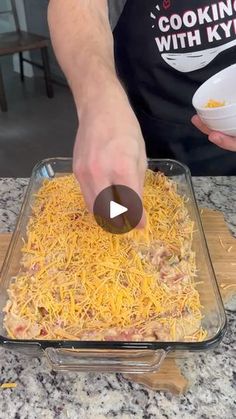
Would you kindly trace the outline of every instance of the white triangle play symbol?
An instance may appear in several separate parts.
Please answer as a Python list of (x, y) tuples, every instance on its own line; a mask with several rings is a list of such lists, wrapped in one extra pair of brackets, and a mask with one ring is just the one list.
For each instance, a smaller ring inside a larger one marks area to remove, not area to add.
[(128, 211), (128, 208), (125, 207), (119, 204), (114, 201), (110, 201), (110, 218), (113, 219), (116, 217), (125, 213)]

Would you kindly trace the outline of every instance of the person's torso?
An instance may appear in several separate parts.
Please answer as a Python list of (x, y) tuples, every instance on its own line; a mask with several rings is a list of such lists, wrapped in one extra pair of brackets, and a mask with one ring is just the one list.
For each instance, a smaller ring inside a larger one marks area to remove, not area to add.
[(115, 50), (115, 56), (118, 73), (125, 84), (131, 100), (137, 106), (149, 115), (154, 117), (175, 122), (186, 123), (194, 112), (191, 104), (193, 95), (198, 86), (208, 78), (225, 67), (236, 62), (236, 0), (215, 1), (211, 0), (192, 0), (188, 2), (177, 0), (127, 0), (125, 7), (114, 32)]

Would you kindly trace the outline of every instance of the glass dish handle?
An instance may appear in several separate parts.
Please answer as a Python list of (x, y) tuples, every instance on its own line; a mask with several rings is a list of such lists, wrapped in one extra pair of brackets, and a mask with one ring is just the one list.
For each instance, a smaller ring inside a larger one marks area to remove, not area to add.
[(78, 371), (111, 372), (136, 373), (154, 372), (158, 371), (168, 352), (162, 349), (156, 350), (113, 350), (108, 352), (107, 350), (85, 350), (48, 348), (44, 350), (51, 368), (56, 371)]

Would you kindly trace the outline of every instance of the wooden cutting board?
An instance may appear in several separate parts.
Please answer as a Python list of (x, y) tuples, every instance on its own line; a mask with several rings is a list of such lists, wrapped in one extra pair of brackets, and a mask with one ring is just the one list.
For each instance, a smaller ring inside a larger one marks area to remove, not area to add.
[(211, 258), (217, 281), (220, 289), (221, 295), (226, 307), (228, 303), (236, 294), (236, 240), (229, 230), (224, 218), (224, 215), (220, 212), (202, 208), (201, 213), (202, 222)]
[[(221, 293), (223, 300), (225, 304), (236, 295), (236, 239), (231, 235), (225, 222), (224, 217), (220, 212), (205, 209), (201, 211), (201, 216), (206, 237), (213, 265)], [(174, 359), (166, 359), (157, 373), (147, 374), (139, 374), (125, 375), (130, 381), (134, 381), (155, 390), (168, 390), (176, 394), (181, 394), (188, 388), (188, 380), (182, 375), (180, 370), (177, 366)], [(0, 234), (0, 269), (1, 267), (11, 238), (11, 233)]]

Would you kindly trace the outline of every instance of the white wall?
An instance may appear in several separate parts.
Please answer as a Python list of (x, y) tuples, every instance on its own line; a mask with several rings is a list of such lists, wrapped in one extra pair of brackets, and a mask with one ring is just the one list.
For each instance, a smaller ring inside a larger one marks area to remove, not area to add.
[[(10, 15), (0, 15), (0, 33), (3, 33), (11, 30), (13, 25), (13, 20)], [(0, 11), (10, 10), (10, 4), (9, 0), (0, 0)]]

